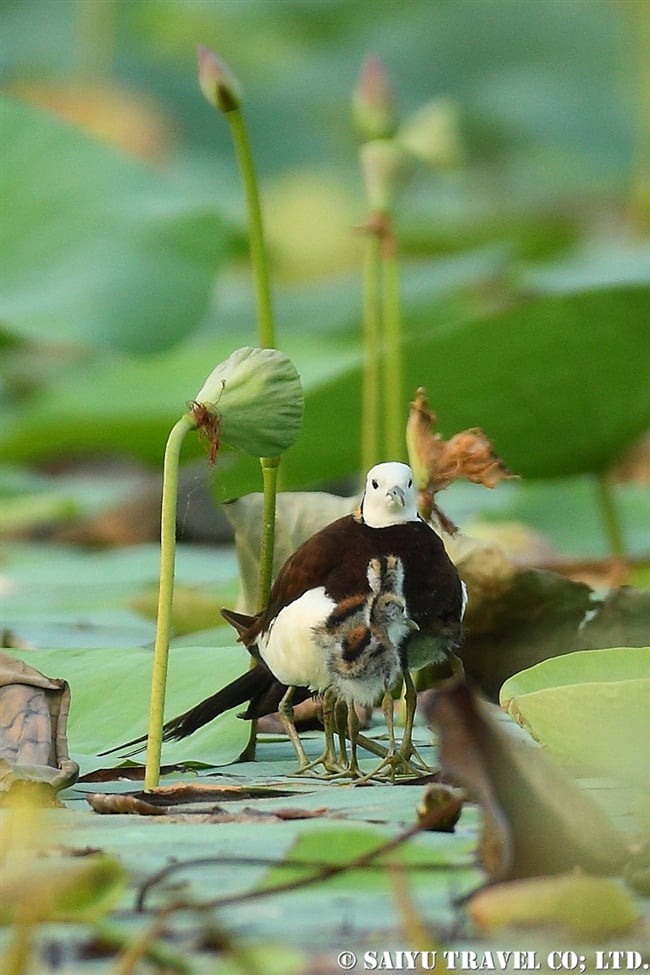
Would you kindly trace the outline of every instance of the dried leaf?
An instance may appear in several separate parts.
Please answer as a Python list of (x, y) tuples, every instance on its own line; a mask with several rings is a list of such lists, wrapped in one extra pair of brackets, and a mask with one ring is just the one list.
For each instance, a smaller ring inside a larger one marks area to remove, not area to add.
[(624, 888), (612, 880), (573, 873), (569, 875), (521, 880), (484, 889), (473, 895), (466, 907), (469, 916), (480, 928), (491, 930), (511, 925), (530, 926), (550, 923), (567, 927), (575, 936), (605, 938), (610, 935), (626, 930), (638, 920), (638, 914), (630, 896)]
[(162, 804), (166, 806), (178, 805), (201, 802), (217, 802), (263, 798), (284, 798), (294, 795), (291, 791), (264, 786), (216, 785), (202, 783), (198, 785), (184, 784), (176, 782), (166, 786), (161, 786), (147, 793), (140, 793), (135, 797), (140, 798), (148, 797), (152, 804)]
[(101, 814), (130, 814), (150, 816), (166, 815), (167, 811), (165, 807), (158, 806), (130, 795), (112, 794), (99, 794), (90, 794), (86, 796), (87, 801), (94, 811)]
[(496, 881), (563, 872), (574, 865), (597, 874), (613, 873), (621, 867), (627, 854), (623, 841), (601, 809), (538, 747), (523, 738), (508, 735), (491, 716), (489, 709), (465, 684), (458, 683), (447, 688), (423, 695), (422, 704), (426, 718), (438, 726), (440, 738), (440, 758), (443, 769), (481, 805), (484, 813), (484, 827), (480, 850), (481, 860), (491, 880)]
[(626, 587), (610, 592), (603, 600), (585, 583), (574, 581), (556, 573), (540, 569), (517, 570), (492, 547), (471, 549), (465, 553), (450, 544), (447, 548), (470, 592), (465, 622), (465, 638), (458, 652), (467, 673), (488, 697), (496, 701), (501, 687), (508, 678), (547, 659), (584, 649), (598, 649), (616, 646), (648, 646), (650, 642), (650, 592)]
[[(271, 815), (283, 821), (288, 821), (301, 820), (315, 818), (322, 818), (331, 815), (331, 810), (327, 807), (321, 807), (315, 810), (291, 807), (284, 807), (267, 811), (266, 815)], [(250, 813), (252, 810), (247, 807), (245, 811)]]
[(608, 592), (602, 602), (594, 607), (594, 611), (584, 623), (580, 631), (580, 641), (576, 649), (597, 649), (618, 646), (645, 646), (650, 644), (650, 589), (635, 589), (626, 585)]
[[(498, 561), (494, 560), (495, 571), (492, 578), (476, 564), (459, 565), (459, 569), (468, 586), (469, 596), (465, 640), (459, 652), (466, 671), (486, 695), (495, 700), (504, 681), (513, 675), (549, 657), (567, 653), (577, 648), (581, 625), (588, 613), (595, 608), (592, 590), (586, 585), (568, 580), (554, 573), (536, 569), (512, 572), (500, 571)], [(490, 560), (486, 559), (485, 569), (489, 569)]]
[(432, 428), (437, 422), (436, 413), (429, 407), (424, 388), (418, 387), (415, 400), (411, 402), (406, 431), (406, 436), (409, 458), (420, 494), (420, 510), (423, 516), (429, 518), (435, 513), (439, 518), (444, 529), (453, 533), (454, 527), (436, 506), (434, 497), (437, 492), (449, 486), (454, 480), (466, 479), (493, 489), (501, 480), (514, 477), (513, 473), (494, 452), (489, 438), (477, 427), (456, 434), (446, 442), (440, 433), (433, 433)]

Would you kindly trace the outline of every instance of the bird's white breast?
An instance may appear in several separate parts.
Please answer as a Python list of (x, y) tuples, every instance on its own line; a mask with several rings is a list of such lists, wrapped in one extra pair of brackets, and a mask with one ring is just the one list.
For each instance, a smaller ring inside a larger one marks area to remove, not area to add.
[(305, 686), (317, 691), (324, 691), (329, 683), (326, 657), (314, 641), (314, 628), (325, 621), (336, 605), (334, 601), (326, 595), (324, 587), (319, 587), (305, 593), (280, 611), (273, 621), (268, 631), (259, 637), (258, 646), (261, 655), (273, 673), (280, 682), (289, 686)]

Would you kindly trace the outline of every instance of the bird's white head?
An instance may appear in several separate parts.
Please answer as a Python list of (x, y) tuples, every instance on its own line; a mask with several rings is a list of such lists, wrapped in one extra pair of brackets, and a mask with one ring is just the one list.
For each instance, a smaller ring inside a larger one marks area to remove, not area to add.
[(412, 470), (408, 465), (398, 462), (387, 462), (376, 465), (368, 472), (365, 490), (361, 504), (361, 512), (363, 520), (370, 528), (381, 528), (418, 520), (417, 495), (414, 487)]

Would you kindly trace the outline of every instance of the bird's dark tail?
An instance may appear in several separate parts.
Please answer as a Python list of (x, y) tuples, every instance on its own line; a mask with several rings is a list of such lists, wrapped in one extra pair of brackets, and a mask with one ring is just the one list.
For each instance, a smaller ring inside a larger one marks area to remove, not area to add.
[[(258, 664), (250, 669), (226, 686), (177, 717), (170, 719), (163, 727), (163, 741), (178, 740), (187, 737), (222, 713), (248, 702), (248, 706), (241, 716), (250, 719), (270, 713), (276, 710), (280, 700), (287, 688), (278, 682), (266, 666)], [(141, 750), (141, 746), (147, 739), (147, 735), (143, 735), (99, 754), (107, 755), (126, 748), (134, 749), (122, 757), (126, 758)]]
[(258, 617), (223, 608), (220, 615), (237, 631), (240, 641), (246, 633), (256, 621)]
[(265, 694), (272, 685), (278, 683), (268, 669), (261, 665), (256, 665), (226, 686), (179, 716), (166, 723), (163, 729), (163, 740), (177, 740), (187, 737), (222, 713), (250, 701), (248, 708), (242, 716), (248, 717), (257, 716), (249, 714), (253, 701)]

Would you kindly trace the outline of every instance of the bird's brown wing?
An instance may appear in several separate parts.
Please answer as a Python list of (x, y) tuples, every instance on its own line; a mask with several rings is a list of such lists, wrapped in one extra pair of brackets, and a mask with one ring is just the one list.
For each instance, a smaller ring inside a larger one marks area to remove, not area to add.
[(265, 632), (271, 622), (281, 610), (309, 590), (327, 584), (330, 574), (344, 562), (350, 535), (358, 524), (351, 514), (338, 519), (310, 537), (287, 559), (279, 573), (272, 588), (266, 610), (256, 617), (246, 631), (241, 634), (241, 639), (248, 647), (255, 643), (259, 634)]

